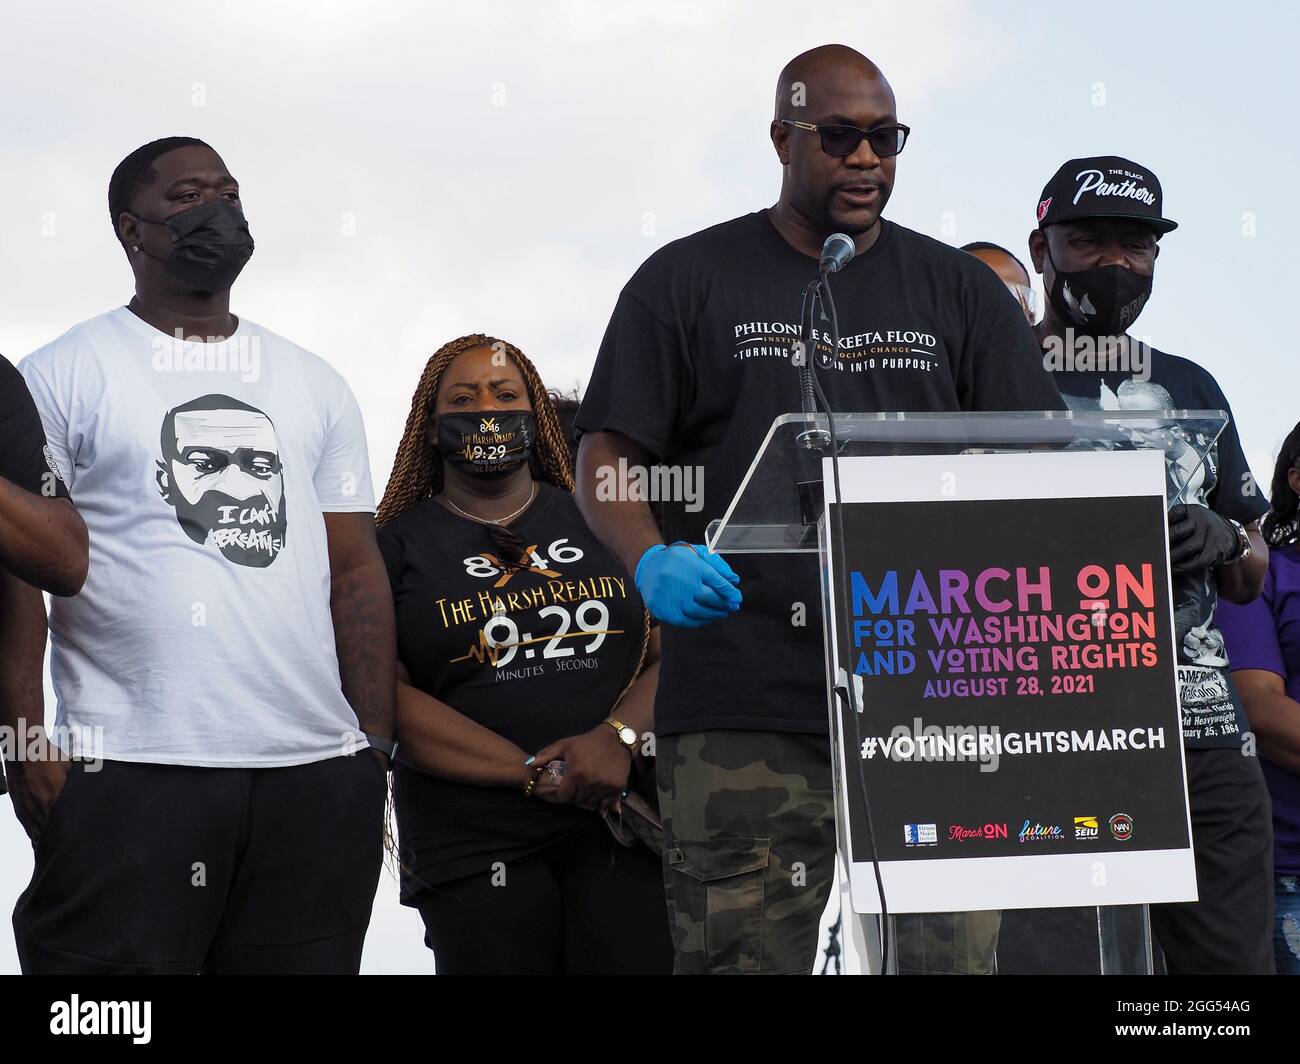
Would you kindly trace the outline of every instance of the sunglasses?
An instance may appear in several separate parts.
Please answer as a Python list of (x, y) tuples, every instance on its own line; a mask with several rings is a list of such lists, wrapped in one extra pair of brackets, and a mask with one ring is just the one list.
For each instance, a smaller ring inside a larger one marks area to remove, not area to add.
[(910, 133), (910, 127), (900, 124), (881, 126), (866, 130), (850, 125), (828, 124), (816, 124), (786, 119), (782, 123), (809, 132), (817, 132), (820, 136), (822, 149), (825, 154), (835, 157), (847, 157), (855, 152), (864, 139), (868, 141), (874, 154), (881, 158), (897, 156), (903, 149)]

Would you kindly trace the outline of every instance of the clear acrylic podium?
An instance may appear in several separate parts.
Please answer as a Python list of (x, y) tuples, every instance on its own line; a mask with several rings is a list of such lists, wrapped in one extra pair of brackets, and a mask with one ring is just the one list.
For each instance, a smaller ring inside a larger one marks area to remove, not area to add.
[[(1187, 501), (1202, 476), (1205, 461), (1228, 419), (1220, 410), (1115, 410), (958, 413), (836, 413), (833, 424), (840, 458), (999, 452), (1157, 449), (1165, 454), (1167, 506)], [(980, 936), (995, 943), (986, 971), (1025, 974), (1151, 974), (1156, 968), (1147, 905), (1126, 905), (1089, 908), (1016, 910), (1004, 912), (891, 915), (891, 971), (896, 971), (901, 949), (906, 972), (952, 973), (950, 958), (915, 946), (929, 935)], [(708, 526), (707, 545), (717, 553), (819, 553), (822, 557), (824, 619), (833, 605), (827, 579), (822, 460), (829, 455), (829, 427), (825, 415), (786, 414), (774, 420), (725, 514)], [(852, 911), (846, 884), (846, 838), (838, 798), (842, 791), (836, 696), (827, 680), (836, 794), (841, 876), (842, 928), (849, 939), (845, 952), (857, 952), (865, 971), (879, 971), (881, 955), (880, 917)], [(827, 645), (827, 677), (832, 675), (834, 657)]]

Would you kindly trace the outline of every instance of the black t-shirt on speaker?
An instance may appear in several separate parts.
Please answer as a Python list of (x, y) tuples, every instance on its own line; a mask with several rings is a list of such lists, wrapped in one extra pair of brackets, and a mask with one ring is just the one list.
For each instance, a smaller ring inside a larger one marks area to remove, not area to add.
[[(762, 210), (675, 241), (650, 256), (624, 288), (606, 332), (576, 424), (580, 431), (616, 431), (637, 441), (662, 463), (702, 470), (702, 500), (669, 500), (662, 505), (664, 539), (703, 542), (707, 523), (723, 515), (774, 418), (799, 409), (796, 371), (789, 352), (798, 335), (801, 293), (816, 271), (816, 262), (791, 248)], [(832, 279), (840, 330), (840, 348), (834, 366), (818, 374), (835, 411), (961, 411), (1064, 409), (1020, 306), (989, 267), (963, 252), (884, 220), (877, 242)], [(655, 729), (661, 734), (720, 728), (815, 732), (828, 729), (820, 599), (816, 555), (728, 555), (742, 582), (744, 601), (739, 613), (697, 630), (664, 626)]]
[(68, 491), (48, 449), (46, 438), (37, 408), (21, 375), (8, 360), (0, 355), (0, 475), (29, 492), (52, 497), (69, 497)]
[[(534, 503), (510, 526), (529, 550), (529, 570), (503, 569), (488, 529), (427, 498), (384, 526), (378, 535), (394, 594), (399, 658), (408, 670), (413, 685), (531, 753), (558, 739), (590, 730), (606, 717), (639, 664), (645, 633), (643, 603), (631, 579), (588, 529), (570, 493), (541, 482)], [(524, 797), (522, 790), (461, 784), (422, 773), (399, 762), (393, 778), (403, 872), (402, 893), (406, 901), (422, 887), (482, 871), (547, 845), (596, 814)]]

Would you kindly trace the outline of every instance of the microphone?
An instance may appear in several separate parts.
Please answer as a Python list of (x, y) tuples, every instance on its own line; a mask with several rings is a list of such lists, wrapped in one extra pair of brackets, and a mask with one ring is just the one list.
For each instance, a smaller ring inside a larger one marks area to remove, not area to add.
[[(801, 318), (801, 336), (804, 358), (798, 369), (802, 413), (810, 427), (796, 436), (796, 443), (804, 449), (825, 453), (830, 449), (832, 440), (828, 431), (816, 427), (816, 387), (812, 360), (816, 357), (816, 345), (813, 339), (817, 308), (824, 295), (828, 304), (830, 300), (828, 276), (839, 271), (851, 261), (856, 253), (856, 245), (848, 235), (836, 232), (830, 235), (824, 242), (819, 263), (819, 277), (805, 289)], [(838, 344), (837, 327), (832, 337), (832, 344)]]
[(856, 253), (856, 247), (852, 239), (843, 233), (836, 232), (830, 235), (823, 244), (819, 265), (820, 274), (836, 273), (847, 265), (852, 260)]

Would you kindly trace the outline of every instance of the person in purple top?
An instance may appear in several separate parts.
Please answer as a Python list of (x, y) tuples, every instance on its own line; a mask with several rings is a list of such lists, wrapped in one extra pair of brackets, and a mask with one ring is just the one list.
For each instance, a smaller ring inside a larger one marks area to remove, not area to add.
[(1300, 428), (1298, 424), (1282, 444), (1271, 485), (1271, 507), (1261, 526), (1271, 554), (1262, 596), (1246, 606), (1220, 602), (1219, 626), (1226, 642), (1233, 676), (1255, 736), (1273, 808), (1275, 892), (1274, 949), (1278, 974), (1300, 975)]

